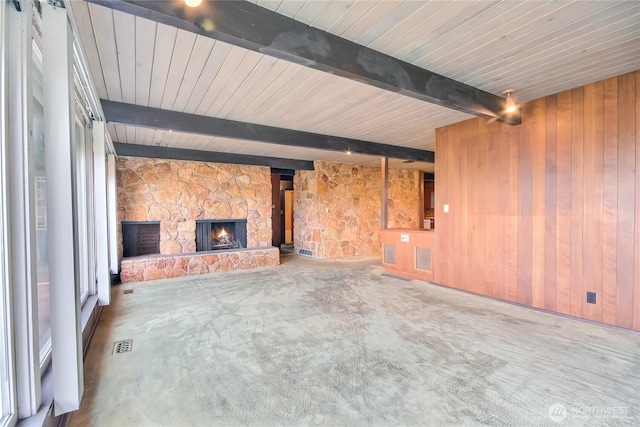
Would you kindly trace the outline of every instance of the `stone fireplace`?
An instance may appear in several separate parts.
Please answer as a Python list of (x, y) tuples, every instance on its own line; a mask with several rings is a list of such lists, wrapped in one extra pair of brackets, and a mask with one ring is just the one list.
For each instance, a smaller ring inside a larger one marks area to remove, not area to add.
[[(272, 226), (271, 221), (271, 172), (268, 167), (129, 157), (121, 156), (117, 162), (118, 204), (118, 220), (123, 225), (136, 223), (159, 223), (158, 254), (143, 255), (127, 253), (128, 257), (121, 260), (121, 278), (123, 282), (156, 279), (279, 264), (279, 250), (271, 245)], [(120, 238), (120, 257), (124, 256), (124, 226)]]
[(196, 252), (204, 251), (238, 249), (247, 248), (247, 221), (242, 219), (223, 219), (221, 220), (202, 220), (196, 221)]

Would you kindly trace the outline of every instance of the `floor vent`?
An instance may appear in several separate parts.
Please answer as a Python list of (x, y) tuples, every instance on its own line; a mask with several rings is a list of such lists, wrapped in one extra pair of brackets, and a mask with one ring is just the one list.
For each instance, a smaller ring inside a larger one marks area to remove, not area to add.
[(312, 251), (307, 249), (299, 248), (298, 247), (297, 253), (300, 255), (309, 256), (307, 257), (312, 257)]
[(124, 340), (115, 342), (114, 347), (113, 354), (119, 354), (129, 352), (132, 350), (132, 346), (133, 340), (129, 339), (130, 340)]
[(395, 275), (386, 273), (382, 273), (381, 275), (383, 276), (392, 278), (404, 281), (412, 281), (413, 279)]
[(134, 292), (134, 290), (132, 289), (127, 289), (123, 291), (123, 294), (133, 294)]

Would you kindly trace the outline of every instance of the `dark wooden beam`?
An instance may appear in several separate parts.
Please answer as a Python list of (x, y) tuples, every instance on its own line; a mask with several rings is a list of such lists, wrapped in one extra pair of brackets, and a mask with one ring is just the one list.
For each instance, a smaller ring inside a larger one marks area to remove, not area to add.
[(309, 170), (314, 170), (313, 161), (278, 158), (237, 154), (175, 148), (143, 145), (114, 142), (115, 149), (118, 155), (137, 157), (169, 159), (206, 162), (264, 166), (282, 169)]
[(164, 129), (183, 132), (263, 142), (282, 145), (343, 152), (350, 152), (360, 154), (365, 154), (433, 163), (435, 159), (435, 152), (372, 142), (293, 130), (216, 118), (111, 101), (101, 100), (106, 122), (158, 129)]
[(295, 170), (293, 169), (287, 169), (271, 168), (271, 173), (274, 174), (279, 174), (281, 177), (286, 176), (294, 176), (295, 174)]
[(292, 62), (432, 103), (489, 119), (495, 119), (510, 124), (520, 124), (520, 116), (509, 116), (504, 113), (505, 102), (503, 98), (421, 68), (374, 50), (315, 28), (246, 1), (204, 1), (198, 8), (189, 8), (181, 1), (149, 0), (87, 0), (87, 1), (147, 19)]

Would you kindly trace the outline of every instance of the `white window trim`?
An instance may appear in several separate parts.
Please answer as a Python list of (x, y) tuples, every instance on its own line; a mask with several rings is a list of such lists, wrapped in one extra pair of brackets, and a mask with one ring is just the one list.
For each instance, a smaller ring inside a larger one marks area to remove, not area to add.
[(7, 411), (5, 414), (0, 413), (0, 427), (13, 427), (17, 421), (16, 382), (13, 352), (10, 350), (15, 346), (11, 327), (13, 323), (12, 303), (12, 295), (9, 277), (9, 258), (8, 253), (9, 243), (7, 233), (9, 226), (7, 218), (8, 187), (7, 183), (8, 169), (7, 156), (8, 152), (7, 137), (7, 130), (8, 120), (7, 113), (9, 105), (7, 96), (7, 63), (8, 55), (5, 40), (7, 40), (8, 19), (7, 8), (8, 3), (3, 1), (0, 5), (0, 62), (0, 176), (0, 288), (4, 303), (0, 308), (0, 337), (2, 341), (0, 349), (2, 353), (0, 368), (4, 370), (4, 381), (0, 385), (3, 389), (2, 403)]
[(105, 123), (102, 121), (94, 121), (92, 129), (93, 133), (93, 150), (94, 160), (93, 164), (94, 178), (94, 205), (95, 219), (94, 224), (96, 236), (97, 286), (97, 293), (100, 305), (110, 305), (110, 289), (109, 254), (109, 230), (107, 206), (107, 170), (106, 172), (107, 160), (105, 146)]
[(80, 295), (81, 306), (85, 302), (89, 295), (89, 272), (90, 264), (88, 242), (89, 231), (88, 226), (87, 197), (87, 175), (85, 129), (84, 121), (77, 108), (78, 101), (74, 98), (75, 115), (74, 113), (71, 151), (72, 155), (72, 170), (73, 186), (72, 197), (74, 201), (74, 215), (75, 253), (76, 281)]
[(52, 357), (55, 416), (79, 409), (83, 389), (81, 316), (79, 292), (76, 286), (76, 269), (74, 257), (68, 255), (74, 253), (74, 239), (69, 239), (74, 233), (73, 184), (71, 151), (73, 140), (72, 132), (75, 116), (73, 94), (73, 35), (66, 10), (42, 3), (43, 26), (45, 111), (56, 111), (56, 116), (45, 114), (45, 149), (46, 153), (49, 229), (49, 263), (52, 327)]
[(8, 48), (8, 76), (7, 96), (9, 104), (8, 109), (7, 137), (9, 189), (8, 233), (10, 276), (14, 322), (14, 344), (17, 412), (20, 419), (36, 413), (40, 405), (41, 397), (41, 379), (38, 332), (35, 235), (31, 222), (34, 217), (34, 208), (30, 191), (33, 175), (29, 159), (29, 148), (31, 144), (32, 116), (32, 11), (30, 2), (21, 2), (22, 12), (18, 12), (15, 7), (7, 7)]

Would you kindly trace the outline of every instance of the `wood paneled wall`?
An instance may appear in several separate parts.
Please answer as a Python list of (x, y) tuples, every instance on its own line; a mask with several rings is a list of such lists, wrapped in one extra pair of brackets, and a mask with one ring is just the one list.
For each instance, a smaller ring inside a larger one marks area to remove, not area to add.
[[(436, 183), (437, 265), (435, 271), (435, 282), (445, 285), (574, 316), (640, 331), (640, 71), (529, 102), (522, 106), (522, 125), (515, 127), (474, 119), (437, 129)], [(586, 304), (586, 291), (597, 292), (597, 304)], [(443, 213), (443, 204), (449, 204), (449, 213)]]

